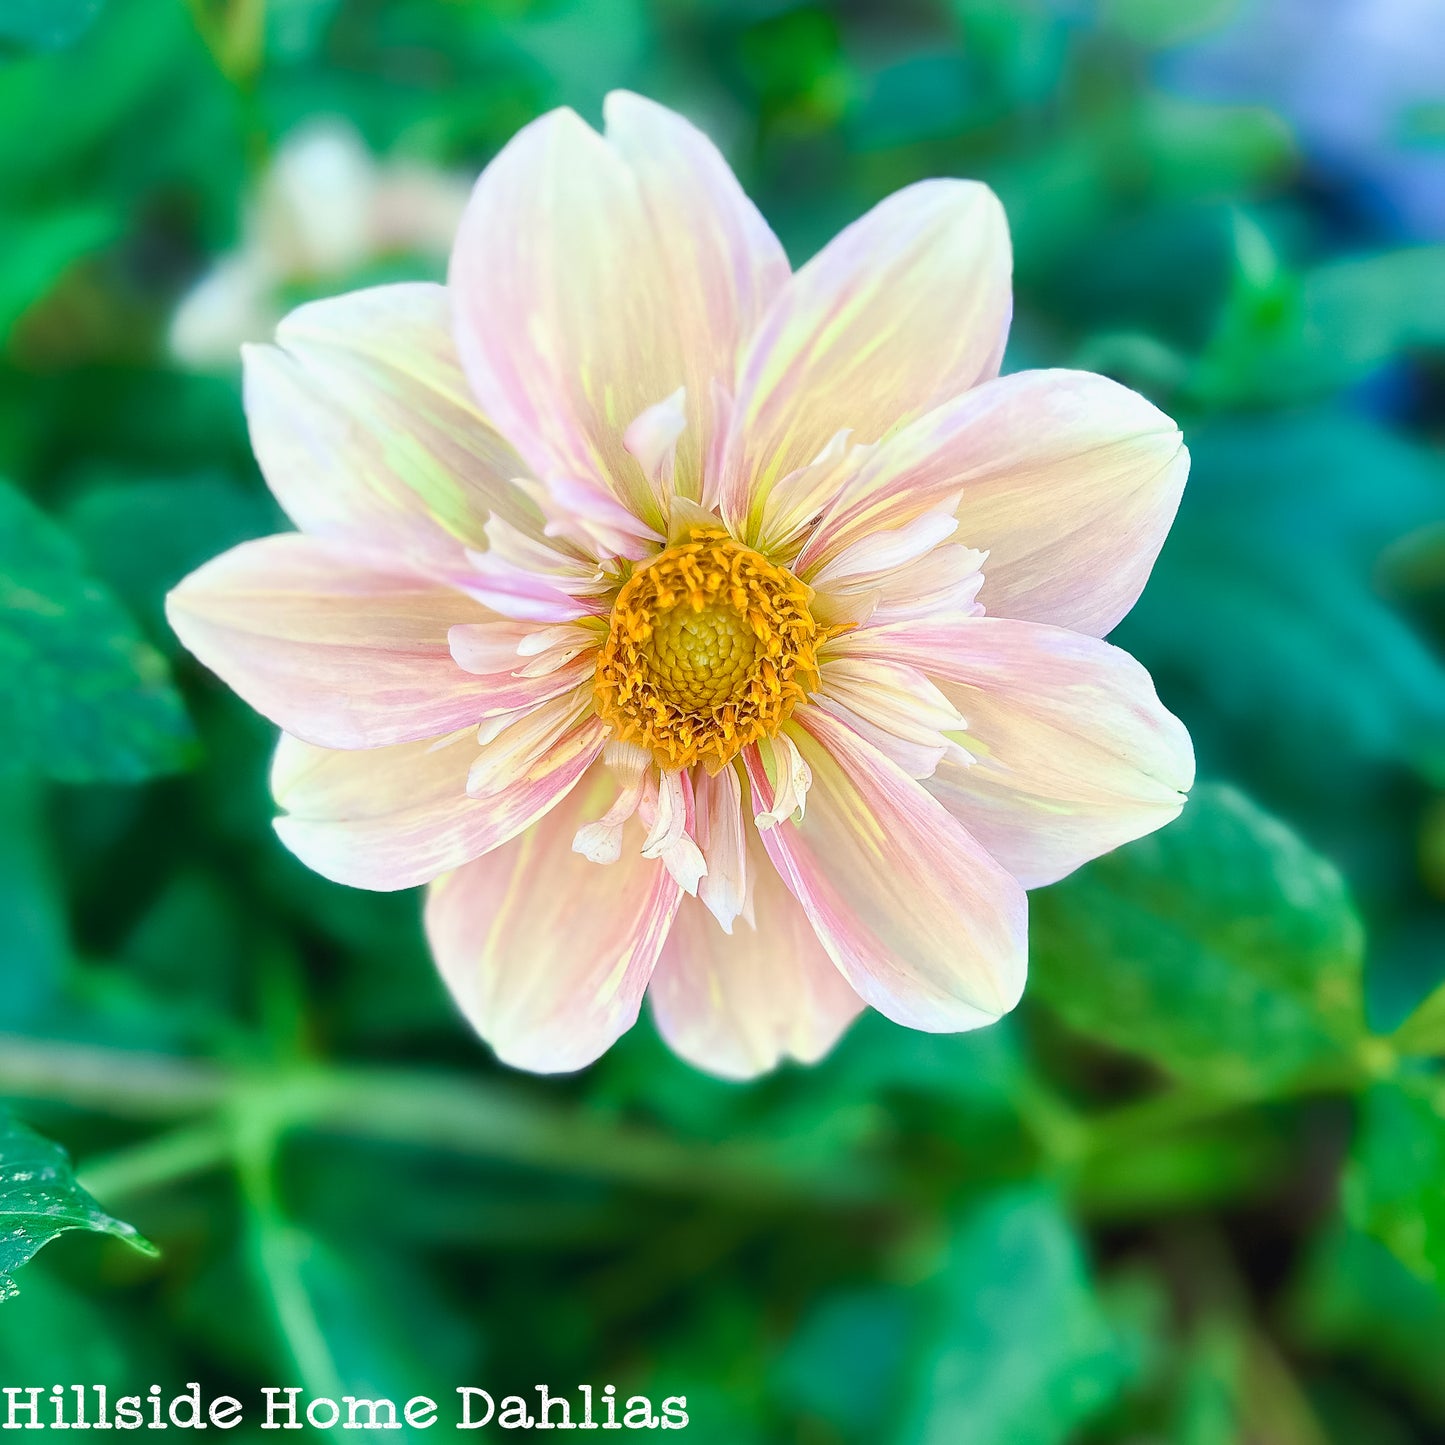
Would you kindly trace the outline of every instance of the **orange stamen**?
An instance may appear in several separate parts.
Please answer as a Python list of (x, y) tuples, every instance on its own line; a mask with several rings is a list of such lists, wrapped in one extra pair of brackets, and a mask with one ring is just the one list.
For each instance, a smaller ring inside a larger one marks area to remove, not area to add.
[(703, 763), (715, 774), (749, 743), (775, 736), (809, 686), (816, 686), (816, 646), (826, 635), (810, 614), (811, 589), (757, 552), (732, 540), (722, 529), (699, 528), (635, 572), (620, 591), (613, 606), (608, 639), (601, 650), (595, 684), (596, 709), (622, 739), (649, 749), (661, 767), (672, 769)]

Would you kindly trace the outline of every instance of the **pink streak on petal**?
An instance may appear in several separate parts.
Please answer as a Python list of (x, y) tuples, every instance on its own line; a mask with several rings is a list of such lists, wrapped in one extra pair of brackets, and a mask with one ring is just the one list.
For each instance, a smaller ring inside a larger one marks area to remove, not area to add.
[[(946, 809), (885, 756), (828, 713), (804, 705), (788, 727), (814, 777), (803, 822), (785, 823), (761, 834), (767, 853), (808, 917), (830, 957), (863, 1000), (900, 1024), (934, 1032), (960, 1031), (988, 1023), (1013, 1007), (1022, 992), (1026, 968), (1026, 901), (1021, 888)], [(773, 794), (756, 747), (744, 754), (756, 801), (769, 802)]]
[(539, 1072), (572, 1071), (592, 1062), (632, 1025), (682, 894), (661, 863), (640, 856), (640, 825), (628, 824), (629, 837), (617, 862), (602, 867), (571, 851), (577, 829), (605, 809), (614, 789), (607, 769), (596, 767), (587, 782), (524, 835), (437, 881), (428, 893), (426, 931), (441, 972), (462, 1012), (505, 1063)]
[[(487, 616), (468, 597), (416, 574), (377, 565), (375, 558), (314, 537), (286, 534), (242, 544), (208, 563), (180, 583), (167, 599), (167, 615), (182, 643), (251, 705), (289, 732), (326, 748), (373, 748), (435, 736), (480, 718), (492, 687), (457, 666), (448, 647), (448, 627)], [(538, 680), (529, 684), (539, 701), (545, 686)]]
[(1193, 750), (1186, 729), (1159, 701), (1148, 673), (1130, 655), (1096, 638), (1039, 624), (990, 617), (934, 618), (858, 631), (832, 644), (845, 655), (911, 662), (926, 671), (968, 722), (961, 742), (976, 759), (970, 766), (946, 758), (925, 785), (1028, 888), (1052, 882), (1092, 858), (1164, 825), (1178, 815), (1194, 776)]
[(480, 801), (465, 793), (468, 771), (479, 754), (472, 729), (446, 738), (372, 750), (338, 751), (320, 749), (283, 735), (272, 773), (273, 793), (287, 813), (274, 823), (282, 842), (306, 865), (339, 884), (390, 892), (423, 883), (505, 843), (557, 804), (579, 781), (605, 745), (605, 726), (591, 717), (567, 732), (508, 789)]

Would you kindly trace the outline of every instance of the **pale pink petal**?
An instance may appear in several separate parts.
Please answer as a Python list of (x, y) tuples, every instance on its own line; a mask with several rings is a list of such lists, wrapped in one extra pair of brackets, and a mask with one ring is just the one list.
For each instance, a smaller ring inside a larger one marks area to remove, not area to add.
[[(458, 624), (447, 631), (450, 652), (459, 667), (478, 678), (483, 702), (476, 715), (478, 721), (530, 708), (566, 693), (591, 679), (595, 671), (598, 634), (569, 623), (551, 628), (528, 628), (528, 624), (499, 619), (480, 623)], [(549, 639), (547, 633), (565, 635)]]
[(1147, 671), (1128, 654), (1096, 638), (1038, 624), (988, 617), (963, 617), (863, 629), (831, 645), (846, 655), (910, 662), (926, 670), (967, 721), (960, 741), (977, 760), (967, 766), (946, 757), (925, 785), (1027, 888), (1052, 882), (1095, 856), (1162, 826), (1178, 815), (1195, 774), (1191, 742), (1183, 725), (1160, 704)]
[(957, 543), (943, 542), (922, 556), (890, 570), (836, 578), (817, 588), (810, 609), (816, 621), (825, 625), (876, 625), (943, 614), (973, 615), (985, 610), (976, 599), (984, 581), (985, 554)]
[(603, 752), (603, 760), (612, 776), (617, 789), (615, 798), (605, 813), (595, 820), (582, 825), (573, 839), (572, 850), (596, 864), (614, 864), (621, 856), (624, 827), (639, 811), (653, 773), (653, 759), (649, 752), (632, 744), (612, 738)]
[(810, 584), (821, 589), (840, 584), (856, 584), (861, 581), (877, 581), (931, 553), (957, 530), (958, 522), (951, 512), (932, 511), (924, 513), (896, 528), (872, 532), (837, 551), (829, 562), (807, 576)]
[(566, 539), (593, 559), (624, 557), (635, 561), (651, 555), (662, 540), (661, 534), (640, 521), (608, 491), (592, 480), (557, 475), (548, 479), (544, 507), (548, 519), (545, 528), (547, 537)]
[(749, 860), (755, 881), (753, 895), (756, 926), (740, 921), (731, 934), (725, 934), (703, 904), (684, 899), (654, 974), (648, 996), (660, 1033), (676, 1053), (697, 1067), (728, 1078), (746, 1079), (768, 1071), (786, 1057), (810, 1064), (825, 1055), (864, 1005), (822, 948), (808, 920), (758, 846), (753, 833), (755, 856)]
[(640, 856), (641, 826), (634, 821), (618, 861), (601, 867), (571, 850), (578, 828), (606, 809), (615, 790), (608, 769), (597, 766), (586, 781), (527, 833), (436, 882), (428, 894), (425, 928), (439, 967), (461, 1011), (502, 1060), (517, 1067), (543, 1072), (573, 1071), (595, 1060), (632, 1024), (682, 894), (661, 862)]
[(725, 933), (732, 932), (734, 922), (746, 907), (749, 883), (746, 850), (747, 835), (741, 805), (741, 781), (736, 764), (731, 764), (711, 776), (702, 768), (694, 770), (694, 789), (697, 824), (696, 833), (707, 867), (696, 894)]
[(526, 529), (540, 528), (540, 514), (511, 480), (526, 473), (525, 464), (480, 414), (466, 386), (454, 349), (448, 292), (436, 285), (408, 284), (374, 288), (304, 305), (278, 327), (276, 346), (248, 346), (245, 355), (245, 400), (254, 451), (267, 481), (282, 506), (303, 531), (386, 549), (394, 556), (449, 576), (465, 545), (485, 546), (484, 523), (493, 512)]
[(607, 140), (625, 159), (637, 179), (651, 224), (667, 240), (662, 250), (682, 331), (707, 351), (697, 354), (690, 377), (689, 415), (698, 421), (694, 435), (684, 439), (678, 472), (682, 495), (700, 498), (698, 459), (704, 455), (709, 433), (727, 417), (700, 411), (715, 399), (696, 385), (712, 377), (731, 389), (739, 351), (789, 277), (790, 269), (782, 247), (710, 139), (681, 116), (637, 94), (614, 90), (603, 103)]
[(558, 624), (606, 612), (598, 598), (580, 594), (576, 580), (554, 573), (541, 573), (520, 566), (497, 551), (484, 553), (468, 552), (468, 573), (459, 585), (466, 594), (495, 613), (513, 620)]
[(999, 201), (987, 187), (975, 182), (935, 179), (906, 188), (885, 200), (834, 239), (791, 279), (764, 319), (745, 352), (732, 416), (723, 512), (735, 526), (760, 523), (762, 505), (774, 481), (812, 462), (840, 429), (851, 429), (853, 443), (870, 444), (996, 373), (1009, 320), (1011, 255), (1006, 223)]
[(274, 795), (287, 814), (274, 823), (282, 842), (309, 867), (338, 883), (387, 892), (422, 884), (506, 842), (552, 808), (578, 782), (605, 746), (605, 725), (589, 717), (564, 735), (504, 791), (482, 800), (466, 794), (467, 776), (479, 753), (473, 729), (444, 738), (377, 749), (342, 751), (321, 749), (283, 735), (271, 776)]
[[(1014, 1006), (1022, 992), (1026, 968), (1026, 901), (1022, 888), (942, 805), (880, 752), (837, 719), (817, 708), (802, 706), (788, 727), (813, 775), (805, 818), (764, 831), (764, 846), (837, 967), (863, 1000), (900, 1024), (934, 1032), (960, 1031), (989, 1023)], [(756, 802), (770, 800), (772, 790), (756, 748), (744, 751)]]
[(796, 565), (805, 577), (849, 545), (882, 529), (901, 527), (961, 492), (955, 540), (988, 553), (980, 599), (988, 612), (1104, 635), (1137, 601), (1175, 514), (1188, 470), (1188, 455), (1176, 424), (1143, 397), (1106, 378), (1082, 372), (1036, 371), (999, 378), (947, 404), (879, 447), (812, 535)]
[[(382, 569), (374, 559), (337, 544), (301, 534), (285, 534), (242, 544), (207, 563), (179, 584), (167, 599), (167, 618), (185, 646), (257, 710), (289, 732), (326, 748), (373, 748), (435, 736), (482, 718), (492, 698), (493, 685), (457, 666), (448, 647), (448, 628), (485, 617), (483, 609), (462, 594), (414, 573)], [(552, 688), (547, 679), (524, 679), (510, 684), (518, 705), (542, 700)]]
[(702, 853), (694, 838), (695, 822), (694, 797), (689, 773), (679, 770), (663, 770), (645, 792), (638, 815), (651, 826), (642, 846), (643, 857), (661, 859), (685, 893), (695, 896), (707, 868)]
[(877, 606), (869, 620), (875, 624), (913, 619), (935, 614), (975, 615), (984, 611), (977, 598), (982, 586), (985, 555), (975, 549), (951, 542), (942, 544), (925, 557), (877, 580)]
[(474, 798), (487, 799), (509, 792), (538, 766), (545, 766), (559, 739), (579, 727), (591, 712), (591, 687), (579, 687), (532, 708), (488, 719), (478, 730), (479, 749), (466, 778), (466, 792)]
[[(781, 550), (800, 539), (833, 504), (842, 490), (855, 476), (876, 445), (853, 445), (850, 440), (851, 431), (845, 428), (836, 433), (818, 455), (808, 464), (784, 475), (771, 485), (762, 504), (759, 521), (749, 534), (754, 545), (766, 553)], [(731, 500), (745, 500), (744, 492)]]
[(937, 735), (929, 742), (902, 737), (870, 720), (833, 697), (820, 695), (812, 697), (812, 705), (830, 713), (886, 756), (911, 778), (924, 779), (932, 776), (950, 746), (945, 739)]
[(619, 95), (608, 100), (609, 139), (605, 140), (567, 109), (551, 112), (520, 131), (484, 172), (469, 204), (453, 252), (450, 280), (459, 304), (457, 340), (480, 404), (542, 476), (557, 473), (599, 480), (651, 527), (665, 521), (643, 469), (623, 444), (624, 431), (646, 410), (685, 386), (689, 426), (678, 442), (677, 466), (684, 495), (698, 496), (714, 377), (730, 384), (737, 346), (756, 309), (775, 286), (776, 257), (767, 254), (765, 231), (708, 143), (681, 120), (635, 97)]
[(595, 630), (569, 623), (543, 626), (508, 619), (495, 618), (479, 623), (458, 624), (449, 630), (449, 647), (459, 666), (477, 675), (514, 674), (538, 676), (553, 672), (580, 654), (597, 647), (600, 637)]
[(668, 510), (668, 503), (675, 492), (677, 447), (687, 425), (685, 388), (679, 388), (669, 396), (646, 410), (629, 425), (624, 435), (624, 446), (642, 468), (652, 486), (664, 515)]
[(791, 819), (800, 821), (805, 813), (808, 795), (812, 782), (811, 770), (795, 742), (785, 732), (758, 745), (749, 752), (756, 752), (758, 765), (764, 769), (771, 785), (766, 805), (761, 797), (754, 798), (754, 823), (760, 831), (770, 830)]
[(927, 778), (946, 754), (958, 749), (945, 734), (959, 731), (965, 724), (952, 702), (929, 680), (920, 667), (880, 655), (850, 655), (841, 651), (821, 663), (818, 705), (831, 710), (896, 762), (910, 777)]

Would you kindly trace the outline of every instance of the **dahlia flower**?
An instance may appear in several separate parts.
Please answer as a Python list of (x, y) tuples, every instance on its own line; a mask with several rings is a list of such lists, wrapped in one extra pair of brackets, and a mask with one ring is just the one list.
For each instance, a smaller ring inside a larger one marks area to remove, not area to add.
[(605, 135), (560, 109), (522, 129), (480, 177), (456, 236), (447, 285), (390, 285), (303, 306), (245, 358), (245, 399), (254, 447), (269, 486), (300, 531), (246, 543), (200, 568), (170, 595), (170, 620), (187, 647), (283, 731), (272, 774), (281, 840), (306, 864), (340, 883), (383, 891), (428, 883), (425, 930), (457, 1005), (505, 1062), (537, 1071), (575, 1070), (598, 1056), (635, 1021), (645, 992), (669, 1045), (697, 1066), (736, 1078), (824, 1054), (865, 1004), (912, 1029), (957, 1032), (994, 1021), (1018, 1001), (1026, 971), (1026, 891), (1174, 818), (1193, 777), (1191, 743), (1136, 661), (1101, 639), (1137, 599), (1176, 510), (1188, 465), (1178, 428), (1151, 403), (1106, 378), (1062, 369), (998, 376), (1011, 311), (1009, 238), (999, 201), (978, 182), (929, 180), (887, 198), (796, 272), (710, 142), (679, 116), (631, 93), (608, 99)]

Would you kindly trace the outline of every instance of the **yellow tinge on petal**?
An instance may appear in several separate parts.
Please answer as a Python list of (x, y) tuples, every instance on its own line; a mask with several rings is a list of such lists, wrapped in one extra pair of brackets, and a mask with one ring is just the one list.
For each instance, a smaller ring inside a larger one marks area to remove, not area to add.
[(612, 610), (609, 635), (598, 660), (595, 690), (597, 710), (623, 740), (649, 749), (664, 770), (702, 763), (715, 773), (748, 744), (775, 735), (817, 676), (816, 646), (826, 636), (810, 613), (811, 589), (759, 553), (732, 540), (722, 529), (701, 527), (639, 569), (620, 590)]

